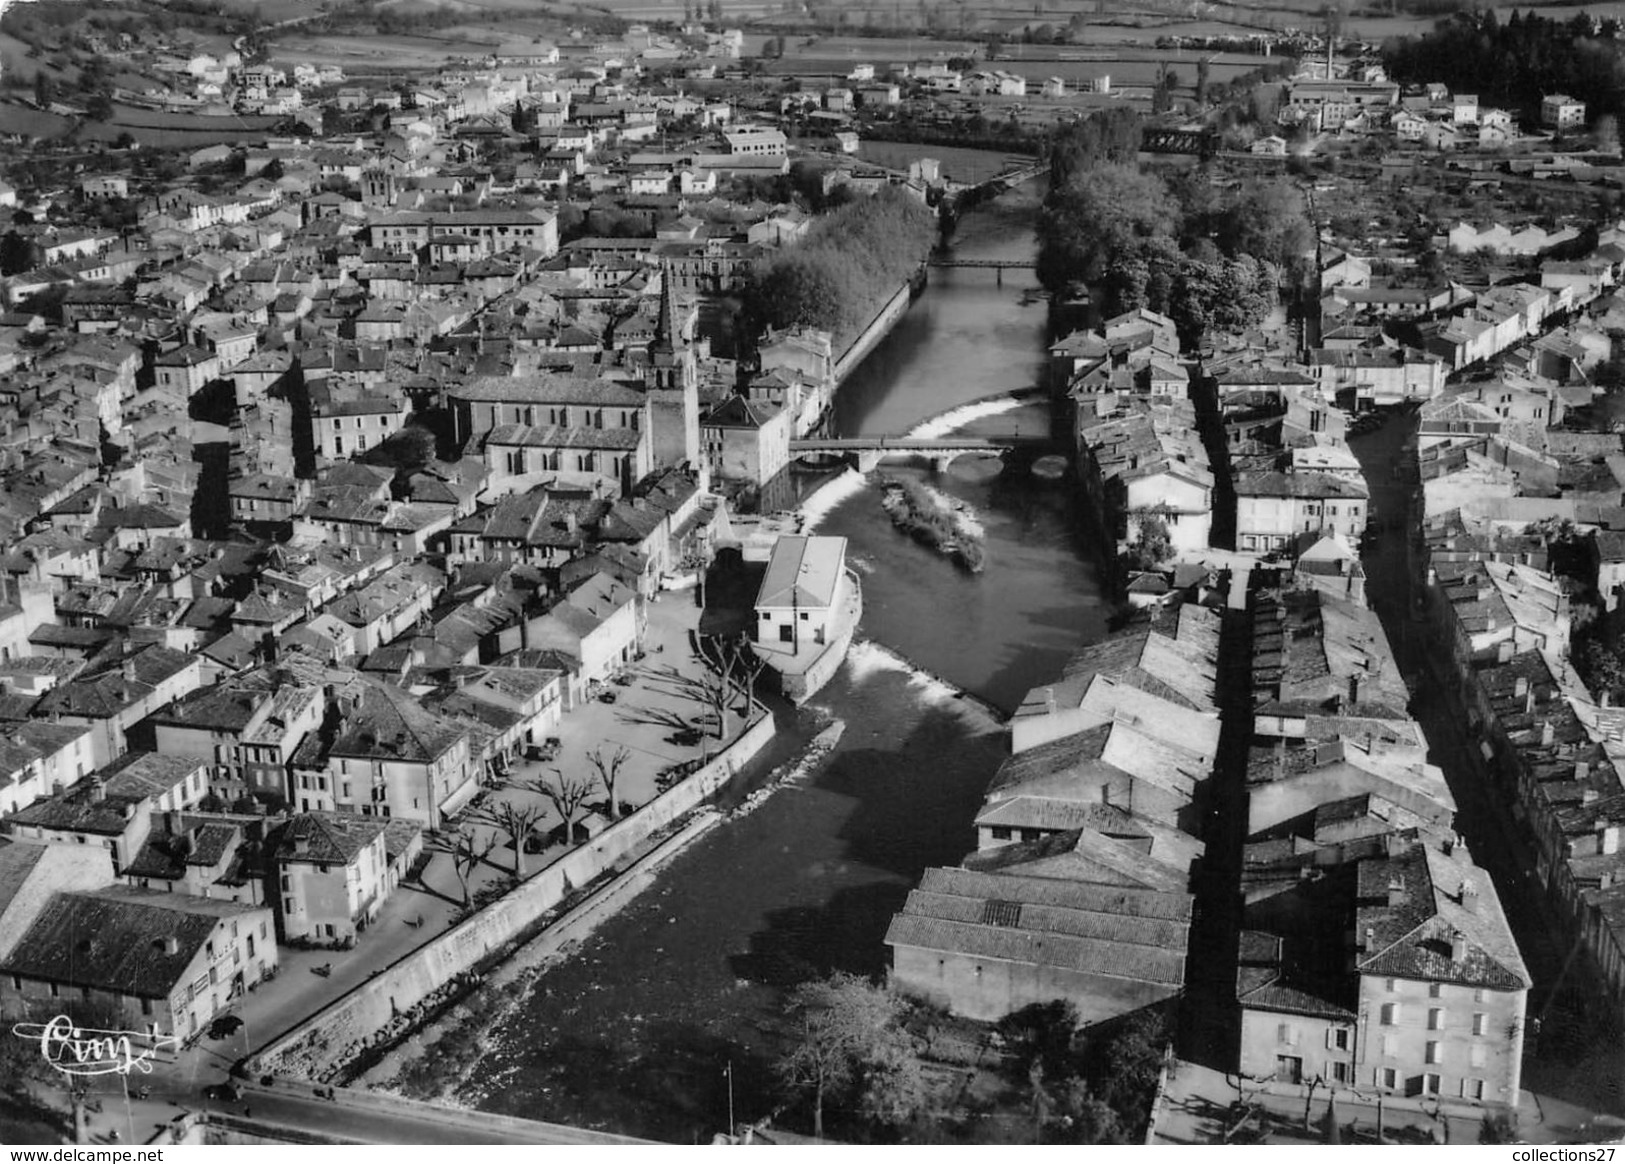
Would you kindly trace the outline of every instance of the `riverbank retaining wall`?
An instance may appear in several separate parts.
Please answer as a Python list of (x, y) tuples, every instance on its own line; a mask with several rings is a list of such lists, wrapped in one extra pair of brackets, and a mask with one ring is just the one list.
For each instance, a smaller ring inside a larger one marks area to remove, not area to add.
[(915, 294), (915, 287), (913, 281), (905, 281), (896, 293), (886, 303), (871, 322), (856, 338), (839, 358), (834, 368), (833, 377), (835, 385), (839, 387), (847, 377), (893, 328), (907, 310)]
[(775, 735), (774, 718), (764, 710), (745, 732), (701, 769), (441, 935), (403, 958), (277, 1038), (249, 1061), (250, 1075), (267, 1073), (317, 1079), (376, 1040), (385, 1027), (444, 985), (501, 952), (581, 886), (641, 855), (641, 847), (653, 836), (720, 791)]

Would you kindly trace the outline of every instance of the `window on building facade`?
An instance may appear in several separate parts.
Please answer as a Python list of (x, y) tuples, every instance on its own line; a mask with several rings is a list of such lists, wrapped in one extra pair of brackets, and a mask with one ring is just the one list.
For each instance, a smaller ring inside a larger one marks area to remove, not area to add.
[(1426, 1043), (1425, 1062), (1429, 1064), (1438, 1064), (1443, 1062), (1443, 1043), (1438, 1041), (1430, 1041)]

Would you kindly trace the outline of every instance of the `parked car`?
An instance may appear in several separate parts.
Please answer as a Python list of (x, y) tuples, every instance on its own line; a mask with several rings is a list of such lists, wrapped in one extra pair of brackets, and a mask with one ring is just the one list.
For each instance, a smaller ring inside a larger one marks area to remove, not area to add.
[(205, 1087), (203, 1093), (206, 1099), (235, 1102), (242, 1098), (242, 1091), (235, 1083), (226, 1082)]

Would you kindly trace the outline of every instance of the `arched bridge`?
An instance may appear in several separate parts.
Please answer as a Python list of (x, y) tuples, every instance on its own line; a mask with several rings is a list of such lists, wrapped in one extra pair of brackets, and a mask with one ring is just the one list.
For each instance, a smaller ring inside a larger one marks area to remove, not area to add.
[(1211, 129), (1178, 129), (1154, 128), (1143, 130), (1140, 148), (1143, 152), (1174, 154), (1196, 154), (1208, 159), (1218, 152), (1219, 135)]
[(940, 472), (957, 457), (965, 455), (1000, 455), (1013, 449), (1046, 446), (1050, 443), (1047, 437), (949, 438), (912, 438), (881, 436), (860, 438), (812, 438), (790, 441), (791, 457), (814, 455), (835, 455), (855, 461), (860, 471), (871, 472), (884, 459), (894, 456), (911, 456), (931, 459), (934, 469)]

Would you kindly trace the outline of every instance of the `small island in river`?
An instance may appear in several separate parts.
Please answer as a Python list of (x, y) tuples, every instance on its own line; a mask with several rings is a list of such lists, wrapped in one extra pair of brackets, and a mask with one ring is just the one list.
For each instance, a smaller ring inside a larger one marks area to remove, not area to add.
[(913, 480), (881, 475), (882, 505), (896, 527), (924, 545), (948, 556), (971, 573), (980, 573), (984, 566), (983, 533), (979, 525), (952, 499)]

